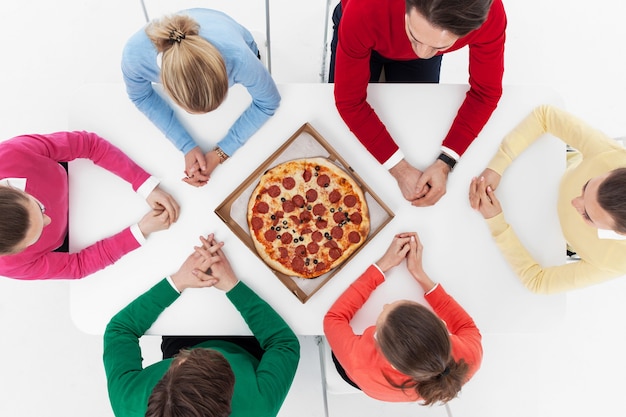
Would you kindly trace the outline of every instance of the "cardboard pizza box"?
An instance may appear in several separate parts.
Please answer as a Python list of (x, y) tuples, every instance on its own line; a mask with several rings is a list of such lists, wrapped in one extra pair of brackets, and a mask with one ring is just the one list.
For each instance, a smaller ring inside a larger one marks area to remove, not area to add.
[(215, 209), (215, 213), (220, 217), (237, 237), (260, 259), (250, 235), (247, 220), (247, 212), (248, 202), (261, 177), (265, 171), (279, 164), (290, 160), (317, 157), (324, 157), (345, 170), (361, 187), (366, 199), (370, 215), (370, 232), (367, 238), (359, 248), (339, 266), (316, 278), (308, 279), (292, 276), (273, 270), (268, 266), (274, 274), (303, 304), (324, 285), (372, 239), (387, 224), (393, 219), (394, 214), (350, 166), (314, 128), (309, 123), (305, 123), (282, 145), (270, 156), (238, 187)]

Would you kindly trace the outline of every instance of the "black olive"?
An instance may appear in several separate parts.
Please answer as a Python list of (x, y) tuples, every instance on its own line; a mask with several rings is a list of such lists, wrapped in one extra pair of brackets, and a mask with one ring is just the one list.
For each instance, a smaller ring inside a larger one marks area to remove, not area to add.
[(275, 229), (276, 231), (280, 231), (281, 229), (280, 225), (279, 227), (278, 225)]
[(271, 226), (271, 230), (275, 230), (275, 227), (273, 226)]
[(311, 210), (312, 208), (312, 206), (311, 205), (307, 205), (307, 210)]
[(279, 240), (281, 239), (281, 235), (279, 234), (277, 234), (276, 239)]
[(301, 235), (298, 239), (298, 240), (302, 242), (304, 239)]
[(343, 211), (342, 207), (340, 207), (339, 206), (338, 211)]
[(329, 186), (329, 183), (325, 183), (323, 186), (324, 188), (325, 186), (325, 188)]
[(272, 214), (270, 217), (272, 220), (276, 219), (276, 216)]
[(317, 259), (314, 259), (313, 262), (315, 264), (319, 263), (318, 262)]
[(333, 213), (335, 212), (335, 209), (334, 208), (330, 208), (330, 212)]
[(315, 169), (317, 171), (321, 170), (320, 169), (320, 166), (315, 166), (314, 170)]
[(282, 224), (285, 225), (287, 224), (287, 221), (285, 220), (283, 220)]
[(281, 202), (285, 202), (286, 200), (286, 198), (285, 197), (281, 197)]

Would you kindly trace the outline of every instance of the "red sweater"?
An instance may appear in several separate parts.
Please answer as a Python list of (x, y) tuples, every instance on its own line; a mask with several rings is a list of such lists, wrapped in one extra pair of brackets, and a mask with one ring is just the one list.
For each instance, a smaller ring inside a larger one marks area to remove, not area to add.
[[(382, 401), (397, 402), (417, 401), (421, 399), (413, 389), (405, 391), (391, 386), (385, 377), (386, 374), (394, 383), (400, 384), (406, 380), (407, 376), (394, 369), (378, 349), (374, 336), (375, 326), (368, 327), (362, 335), (355, 335), (350, 325), (351, 319), (367, 300), (372, 292), (384, 281), (385, 277), (375, 266), (371, 266), (336, 301), (324, 318), (324, 331), (331, 348), (348, 375), (368, 396)], [(474, 322), (461, 306), (439, 285), (425, 297), (437, 316), (443, 320), (448, 327), (452, 348), (452, 355), (457, 361), (463, 358), (469, 366), (468, 381), (478, 369), (482, 359), (481, 335)]]
[[(418, 58), (412, 48), (405, 30), (405, 0), (342, 0), (342, 15), (339, 27), (335, 69), (335, 97), (337, 109), (349, 128), (379, 162), (384, 163), (398, 150), (398, 146), (367, 101), (367, 87), (370, 75), (369, 64), (372, 49), (387, 59), (410, 60)], [(469, 44), (469, 80), (470, 88), (442, 145), (462, 155), (481, 130), (495, 109), (502, 93), (502, 85), (506, 20), (502, 0), (494, 0), (487, 19), (480, 28), (457, 40), (451, 48), (438, 54), (455, 51)]]

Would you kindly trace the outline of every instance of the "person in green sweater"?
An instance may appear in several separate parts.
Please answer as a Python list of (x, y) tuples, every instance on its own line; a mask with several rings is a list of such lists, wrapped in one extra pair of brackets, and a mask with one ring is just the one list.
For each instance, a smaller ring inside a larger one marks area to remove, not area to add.
[[(276, 416), (292, 383), (299, 359), (299, 341), (282, 318), (264, 301), (236, 277), (222, 249), (224, 242), (217, 242), (212, 234), (206, 238), (200, 237), (202, 245), (195, 248), (177, 272), (165, 278), (132, 302), (112, 318), (105, 331), (103, 357), (110, 401), (115, 417), (148, 417), (181, 415), (192, 416)], [(165, 309), (175, 301), (186, 288), (213, 287), (223, 291), (245, 320), (263, 351), (260, 361), (242, 347), (234, 343), (213, 338), (169, 358), (143, 368), (139, 339)]]

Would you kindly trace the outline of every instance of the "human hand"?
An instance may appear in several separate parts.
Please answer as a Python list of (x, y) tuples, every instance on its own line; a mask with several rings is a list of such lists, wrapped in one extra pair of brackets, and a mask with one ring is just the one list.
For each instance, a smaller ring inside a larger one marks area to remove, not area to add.
[(501, 179), (501, 175), (495, 171), (489, 168), (486, 168), (481, 174), (478, 178), (482, 177), (485, 179), (484, 183), (485, 187), (487, 186), (491, 186), (491, 189), (495, 191), (497, 188)]
[(409, 251), (407, 257), (407, 267), (412, 276), (422, 288), (426, 292), (433, 288), (435, 284), (425, 272), (422, 263), (423, 247), (417, 233), (411, 233), (408, 246), (409, 246)]
[(473, 178), (471, 182), (469, 195), (470, 205), (481, 213), (485, 219), (488, 219), (494, 217), (503, 211), (502, 210), (501, 206), (491, 186), (489, 185), (485, 185), (485, 178), (481, 176), (480, 178)]
[(185, 173), (186, 177), (182, 180), (191, 185), (198, 187), (205, 185), (211, 176), (206, 171), (207, 168), (205, 156), (198, 146), (196, 146), (185, 155)]
[(428, 185), (423, 188), (422, 192), (417, 193), (417, 185), (418, 181), (422, 175), (422, 172), (409, 164), (406, 160), (402, 159), (401, 161), (389, 170), (391, 174), (396, 180), (401, 191), (405, 199), (411, 202), (424, 196), (428, 191)]
[(233, 288), (238, 283), (238, 279), (235, 275), (229, 262), (225, 255), (221, 249), (224, 244), (225, 243), (216, 241), (213, 234), (209, 234), (206, 239), (203, 237), (199, 237), (202, 243), (202, 247), (195, 247), (196, 251), (208, 256), (212, 253), (217, 258), (211, 266), (211, 269), (208, 274), (198, 273), (206, 278), (214, 279), (216, 281), (214, 285), (217, 288), (223, 291), (227, 292)]
[(170, 223), (176, 222), (178, 218), (180, 208), (178, 204), (170, 194), (164, 191), (158, 186), (147, 196), (146, 200), (151, 207), (156, 210), (164, 210), (167, 212)]
[(412, 201), (411, 205), (422, 207), (431, 206), (438, 202), (441, 197), (446, 193), (446, 184), (448, 175), (450, 171), (450, 166), (441, 160), (437, 159), (434, 163), (429, 166), (423, 173), (416, 184), (417, 192), (424, 196)]
[(383, 256), (375, 264), (381, 269), (383, 273), (396, 266), (404, 260), (409, 250), (408, 243), (410, 239), (410, 234), (404, 233), (395, 235), (389, 247)]
[(170, 219), (167, 211), (161, 208), (160, 208), (150, 210), (139, 222), (138, 225), (140, 230), (146, 239), (151, 233), (158, 231), (168, 229), (171, 224), (171, 220)]
[(210, 277), (206, 272), (217, 262), (219, 262), (219, 258), (215, 253), (219, 247), (210, 248), (205, 251), (199, 251), (194, 246), (194, 252), (189, 255), (177, 272), (171, 275), (172, 280), (177, 289), (181, 292), (188, 288), (201, 288), (214, 286), (218, 280)]

